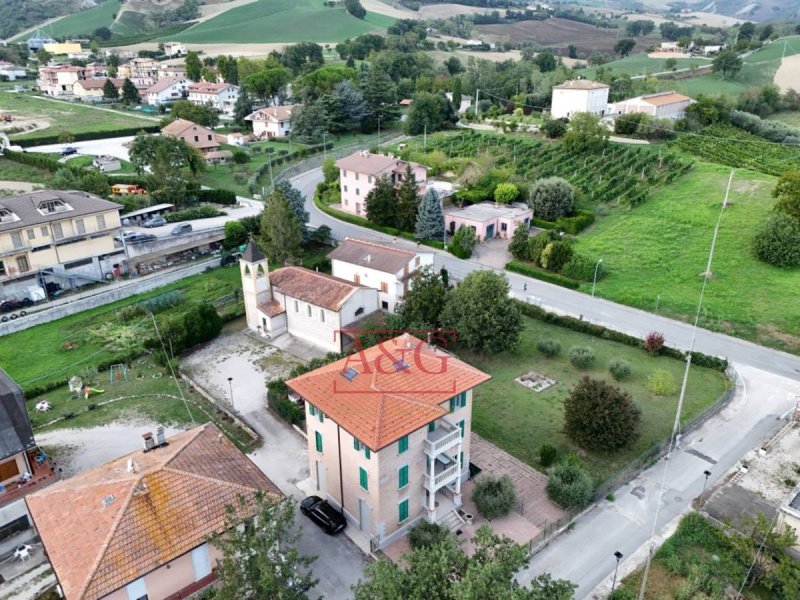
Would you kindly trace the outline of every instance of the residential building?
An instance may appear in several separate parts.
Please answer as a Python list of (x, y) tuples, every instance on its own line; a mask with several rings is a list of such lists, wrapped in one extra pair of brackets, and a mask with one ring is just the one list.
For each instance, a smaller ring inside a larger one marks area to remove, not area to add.
[(610, 105), (610, 113), (616, 115), (639, 113), (646, 114), (656, 118), (677, 119), (684, 117), (686, 109), (690, 105), (695, 102), (692, 98), (672, 91), (668, 91), (629, 99)]
[(124, 259), (123, 251), (115, 247), (113, 238), (120, 226), (119, 205), (88, 193), (80, 191), (41, 190), (0, 199), (0, 280), (7, 295), (13, 295), (15, 288), (39, 284), (44, 280), (53, 280), (71, 287), (105, 280), (105, 275), (112, 272)]
[(96, 79), (100, 78), (104, 79), (108, 77), (107, 65), (101, 63), (95, 62), (91, 62), (86, 64), (85, 71), (85, 75), (87, 79)]
[(62, 43), (56, 42), (50, 42), (43, 45), (45, 51), (53, 55), (65, 55), (78, 53), (82, 53), (81, 43), (69, 42)]
[(129, 454), (29, 495), (26, 501), (65, 600), (129, 600), (186, 598), (213, 584), (222, 554), (211, 538), (226, 531), (228, 506), (242, 507), (237, 516), (244, 520), (257, 511), (252, 499), (261, 492), (277, 503), (284, 498), (279, 490), (214, 424), (206, 424), (165, 439), (161, 427), (154, 437), (151, 432), (144, 435), (145, 450)]
[(0, 368), (0, 458), (0, 539), (4, 539), (16, 532), (31, 527), (28, 511), (23, 498), (28, 494), (57, 481), (57, 477), (49, 462), (36, 445), (22, 389)]
[(180, 78), (187, 79), (186, 71), (186, 67), (182, 64), (176, 65), (172, 65), (161, 63), (158, 74), (159, 79), (166, 77), (175, 78)]
[(229, 151), (225, 150), (220, 150), (220, 145), (214, 132), (208, 128), (183, 119), (176, 119), (161, 130), (161, 134), (181, 139), (199, 150), (202, 154), (207, 164), (217, 164), (229, 160), (233, 154)]
[(380, 310), (395, 312), (397, 306), (405, 297), (412, 284), (412, 276), (419, 269), (433, 266), (434, 256), (432, 252), (414, 252), (381, 244), (346, 237), (328, 256), (331, 261), (333, 276), (378, 290)]
[(122, 79), (130, 79), (136, 86), (152, 86), (157, 81), (159, 73), (160, 65), (159, 61), (149, 58), (142, 58), (138, 57), (132, 59), (128, 62), (120, 65), (118, 68), (118, 77)]
[(163, 77), (147, 88), (145, 95), (146, 103), (153, 106), (158, 106), (162, 104), (174, 102), (185, 98), (187, 94), (187, 89), (193, 83), (185, 77)]
[(343, 511), (348, 521), (370, 539), (373, 548), (381, 548), (403, 535), (422, 518), (437, 523), (462, 505), (461, 484), (469, 477), (471, 420), (473, 389), (491, 377), (441, 349), (405, 333), (399, 336), (297, 377), (286, 382), (294, 397), (304, 402), (310, 471), (319, 495)]
[(283, 267), (270, 273), (267, 257), (251, 241), (240, 260), (240, 267), (248, 328), (257, 333), (274, 338), (285, 333), (303, 340), (328, 352), (342, 352), (352, 340), (345, 330), (358, 321), (378, 310), (378, 295), (376, 290), (354, 282), (300, 267)]
[(104, 99), (104, 87), (106, 81), (111, 81), (117, 90), (118, 94), (122, 94), (122, 86), (124, 81), (120, 79), (115, 79), (99, 78), (97, 79), (85, 79), (76, 81), (72, 87), (72, 95), (77, 98), (85, 102), (96, 102)]
[(47, 95), (56, 97), (73, 95), (73, 86), (77, 81), (86, 79), (86, 75), (85, 68), (69, 65), (57, 65), (53, 66), (44, 66), (39, 68), (37, 85), (40, 91)]
[(187, 49), (185, 45), (179, 42), (165, 42), (164, 45), (164, 52), (166, 56), (171, 57), (178, 57), (186, 55), (188, 53)]
[(706, 56), (718, 53), (725, 48), (725, 45), (706, 45), (701, 48), (702, 54)]
[(335, 163), (340, 171), (341, 209), (352, 214), (362, 216), (366, 214), (366, 196), (375, 185), (377, 179), (387, 175), (395, 186), (403, 182), (407, 165), (411, 167), (420, 195), (425, 193), (425, 186), (427, 179), (427, 167), (419, 164), (402, 160), (390, 155), (376, 154), (365, 151), (358, 151), (347, 157), (341, 159)]
[(223, 83), (212, 83), (201, 82), (192, 84), (187, 88), (188, 96), (188, 100), (194, 104), (203, 105), (209, 105), (224, 115), (231, 117), (234, 115), (235, 104), (239, 94), (239, 87), (231, 84)]
[(252, 122), (253, 136), (258, 139), (287, 137), (291, 132), (291, 120), (292, 112), (297, 105), (282, 105), (280, 106), (274, 106), (258, 109), (246, 117), (245, 120)]
[(479, 241), (495, 238), (510, 239), (518, 227), (530, 228), (533, 218), (533, 210), (524, 204), (518, 203), (507, 205), (485, 202), (467, 206), (463, 208), (453, 207), (445, 209), (445, 222), (447, 231), (452, 235), (463, 225), (471, 228), (475, 231)]
[(550, 112), (552, 119), (570, 118), (579, 113), (589, 113), (601, 116), (606, 114), (608, 107), (609, 86), (602, 83), (581, 79), (567, 81), (562, 84), (553, 86)]
[[(468, 95), (462, 95), (460, 104), (456, 107), (454, 107), (457, 113), (462, 114), (466, 113), (470, 108), (472, 104), (472, 97)], [(446, 95), (447, 99), (452, 102), (453, 98), (452, 92), (447, 92)]]
[(25, 67), (5, 61), (0, 61), (0, 80), (14, 81), (18, 79), (25, 79), (27, 76)]

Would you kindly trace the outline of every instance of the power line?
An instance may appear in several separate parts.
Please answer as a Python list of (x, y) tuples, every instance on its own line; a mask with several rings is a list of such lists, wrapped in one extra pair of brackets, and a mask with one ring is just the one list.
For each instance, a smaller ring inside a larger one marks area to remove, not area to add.
[(175, 383), (181, 398), (186, 408), (191, 420), (193, 427), (197, 424), (184, 395), (183, 390), (176, 376), (170, 355), (168, 354), (154, 315), (152, 311), (149, 313), (153, 323), (155, 331), (159, 339), (165, 358), (170, 370), (172, 378)]

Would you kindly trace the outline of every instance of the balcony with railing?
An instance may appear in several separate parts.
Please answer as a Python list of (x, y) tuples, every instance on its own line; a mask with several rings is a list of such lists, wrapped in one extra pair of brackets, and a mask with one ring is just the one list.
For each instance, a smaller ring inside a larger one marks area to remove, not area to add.
[(431, 472), (431, 466), (428, 467), (424, 483), (425, 488), (430, 492), (433, 493), (456, 480), (460, 474), (459, 464), (457, 459), (446, 455), (443, 455), (432, 461), (433, 467), (433, 472)]
[(424, 442), (424, 451), (431, 456), (435, 457), (438, 454), (458, 444), (460, 440), (461, 434), (460, 428), (443, 419), (436, 423), (436, 428), (432, 431), (428, 431), (427, 438)]
[(0, 508), (12, 503), (39, 489), (57, 481), (58, 477), (50, 461), (37, 449), (28, 453), (28, 459), (31, 469), (30, 478), (24, 478), (21, 474), (19, 478), (0, 487)]

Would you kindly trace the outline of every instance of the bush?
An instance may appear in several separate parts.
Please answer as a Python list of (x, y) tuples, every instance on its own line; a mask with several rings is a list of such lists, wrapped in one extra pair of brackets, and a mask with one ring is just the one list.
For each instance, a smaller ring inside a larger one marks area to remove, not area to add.
[(566, 123), (562, 119), (547, 120), (541, 128), (542, 130), (548, 138), (553, 139), (563, 137), (567, 129)]
[(238, 164), (245, 164), (250, 162), (250, 155), (246, 152), (239, 150), (235, 150), (232, 155), (232, 159), (233, 163)]
[(542, 467), (546, 468), (550, 466), (555, 463), (557, 456), (558, 452), (556, 448), (549, 444), (543, 444), (540, 448), (539, 456), (540, 458), (540, 463)]
[(609, 372), (616, 381), (620, 381), (628, 378), (631, 373), (631, 364), (625, 360), (615, 359), (609, 363)]
[(595, 222), (595, 216), (591, 213), (583, 211), (578, 211), (575, 215), (568, 217), (560, 217), (552, 224), (552, 228), (568, 233), (572, 235), (576, 235), (591, 225)]
[(570, 242), (566, 241), (552, 241), (546, 245), (541, 254), (540, 259), (540, 263), (543, 268), (556, 273), (560, 272), (567, 263), (571, 260), (574, 251)]
[(574, 464), (562, 464), (557, 466), (549, 476), (546, 490), (550, 499), (563, 508), (574, 508), (579, 509), (584, 507), (591, 501), (593, 494), (593, 485), (592, 480), (588, 473), (579, 466)]
[(299, 405), (288, 398), (278, 398), (275, 402), (271, 401), (270, 405), (281, 418), (291, 425), (301, 425), (304, 420), (304, 411)]
[(535, 215), (539, 218), (551, 221), (569, 214), (573, 211), (574, 193), (572, 185), (564, 179), (559, 177), (551, 177), (538, 180), (531, 189), (529, 199), (529, 204), (534, 210)]
[(515, 184), (506, 182), (498, 184), (494, 191), (494, 201), (501, 204), (509, 204), (515, 201), (519, 195), (519, 189)]
[(461, 225), (453, 237), (450, 246), (450, 251), (457, 257), (463, 259), (470, 258), (474, 249), (477, 244), (477, 236), (472, 228)]
[(638, 428), (641, 416), (641, 411), (628, 393), (601, 380), (584, 377), (570, 391), (564, 402), (565, 433), (578, 445), (589, 450), (604, 451), (613, 451), (632, 446), (639, 438)]
[(448, 529), (437, 523), (433, 523), (423, 520), (420, 524), (414, 527), (411, 531), (409, 537), (409, 541), (412, 549), (415, 550), (439, 545), (447, 539), (451, 534)]
[(800, 265), (800, 222), (786, 214), (780, 213), (773, 215), (756, 235), (753, 241), (753, 250), (756, 257), (762, 261), (780, 267), (792, 267)]
[(555, 340), (543, 340), (537, 343), (537, 349), (543, 354), (549, 358), (552, 358), (560, 354), (561, 349), (561, 345), (559, 341)]
[(485, 519), (492, 520), (506, 514), (516, 505), (516, 495), (514, 483), (508, 475), (504, 475), (498, 478), (487, 475), (476, 481), (472, 497), (478, 511)]
[[(80, 141), (104, 139), (127, 136), (134, 136), (142, 131), (149, 133), (156, 133), (160, 131), (160, 125), (147, 126), (126, 128), (104, 131), (92, 131), (73, 134), (74, 141)], [(59, 135), (54, 134), (52, 135), (43, 135), (15, 141), (14, 143), (22, 147), (28, 147), (40, 145), (59, 144)]]
[(217, 217), (226, 214), (211, 206), (207, 205), (202, 205), (184, 210), (166, 214), (164, 218), (170, 223), (183, 221)]
[(618, 587), (609, 595), (607, 600), (637, 600), (637, 593), (627, 588)]
[(658, 332), (650, 332), (646, 337), (643, 343), (643, 346), (646, 351), (652, 355), (659, 354), (664, 347), (664, 335)]
[(212, 203), (222, 205), (234, 205), (237, 201), (236, 194), (232, 191), (224, 189), (200, 189), (193, 192), (193, 194), (198, 202), (203, 203)]
[(677, 390), (677, 385), (673, 376), (670, 372), (663, 369), (658, 369), (648, 376), (648, 387), (652, 393), (658, 396), (664, 396), (674, 394)]
[(561, 270), (562, 275), (576, 280), (589, 282), (594, 281), (595, 269), (597, 270), (597, 281), (601, 280), (607, 272), (603, 262), (599, 262), (577, 254), (574, 254)]
[(514, 261), (512, 261), (506, 264), (506, 269), (513, 272), (533, 278), (571, 289), (578, 289), (579, 285), (577, 282), (557, 274), (543, 271), (530, 264)]
[(594, 365), (596, 358), (594, 350), (588, 347), (581, 347), (577, 346), (571, 348), (569, 352), (569, 359), (573, 366), (579, 369), (589, 369)]

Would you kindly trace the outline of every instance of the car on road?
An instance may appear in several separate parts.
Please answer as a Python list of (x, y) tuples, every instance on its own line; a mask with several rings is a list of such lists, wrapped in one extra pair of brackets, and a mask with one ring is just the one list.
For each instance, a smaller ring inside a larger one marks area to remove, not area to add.
[(126, 240), (127, 244), (134, 244), (154, 241), (158, 240), (158, 236), (153, 234), (143, 233), (136, 233), (134, 237)]
[(67, 147), (62, 148), (60, 152), (61, 157), (62, 156), (67, 156), (77, 154), (78, 151), (77, 148), (69, 146), (65, 146)]
[(171, 235), (181, 235), (192, 232), (193, 229), (191, 223), (183, 223), (175, 226), (171, 232)]
[(134, 238), (140, 234), (137, 232), (129, 230), (122, 230), (120, 234), (114, 237), (114, 240), (121, 243), (124, 241), (129, 243)]
[(345, 529), (347, 523), (345, 517), (325, 500), (317, 496), (309, 496), (301, 502), (300, 509), (303, 514), (308, 517), (328, 534), (333, 535)]
[(151, 228), (160, 227), (166, 225), (167, 221), (162, 217), (153, 217), (143, 222), (143, 227), (147, 228)]
[(32, 306), (33, 302), (30, 298), (26, 297), (20, 300), (16, 299), (10, 299), (0, 302), (0, 312), (5, 313), (11, 312), (22, 308), (26, 308)]

